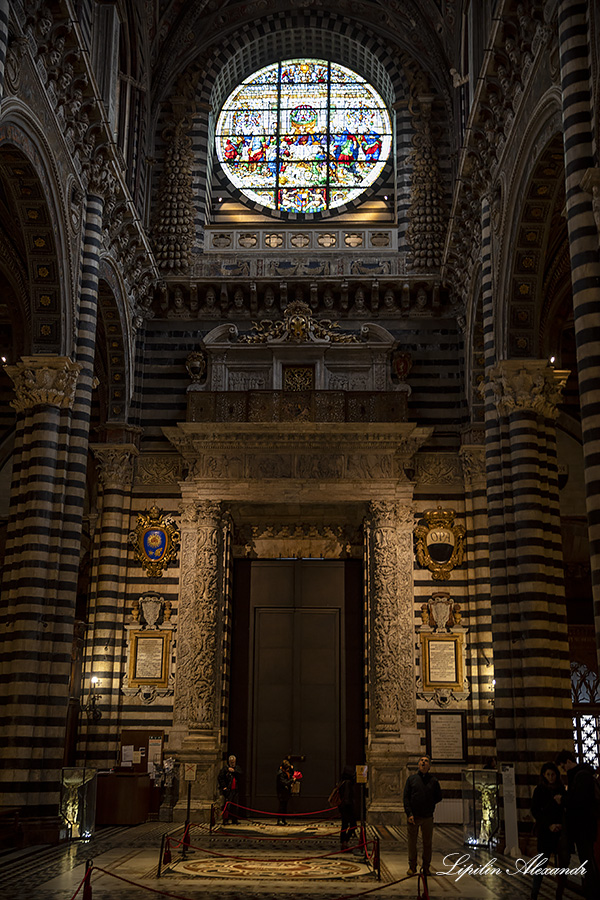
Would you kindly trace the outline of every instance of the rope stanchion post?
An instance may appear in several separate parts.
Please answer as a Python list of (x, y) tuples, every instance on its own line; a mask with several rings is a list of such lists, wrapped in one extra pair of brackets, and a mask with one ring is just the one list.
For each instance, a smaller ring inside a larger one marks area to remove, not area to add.
[[(427, 884), (427, 880), (426, 876), (422, 873), (418, 873), (417, 892), (418, 890), (417, 900), (430, 900)], [(423, 884), (423, 893), (421, 893), (421, 880)]]
[(190, 845), (190, 824), (188, 819), (184, 825), (184, 831), (182, 839), (180, 843), (181, 853), (182, 859), (185, 860), (187, 851)]
[(377, 874), (377, 880), (381, 882), (381, 868), (380, 845), (380, 840), (378, 836), (374, 839), (374, 858), (373, 862), (374, 868)]
[(82, 893), (83, 900), (92, 900), (92, 892), (91, 877), (93, 866), (93, 860), (89, 858), (86, 862), (86, 872), (83, 884), (83, 895)]
[(163, 860), (163, 856), (165, 844), (165, 834), (163, 834), (161, 838), (161, 842), (158, 862), (157, 871), (157, 876), (156, 874), (157, 879), (161, 877), (161, 868)]
[(216, 822), (215, 805), (213, 802), (211, 805), (210, 814), (209, 833), (213, 834), (212, 833)]

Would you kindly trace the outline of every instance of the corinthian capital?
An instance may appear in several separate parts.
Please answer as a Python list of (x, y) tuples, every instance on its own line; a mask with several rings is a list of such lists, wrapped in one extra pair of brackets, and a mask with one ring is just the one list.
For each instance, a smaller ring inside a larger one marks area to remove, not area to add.
[(208, 526), (218, 527), (221, 521), (222, 515), (222, 503), (208, 500), (193, 500), (189, 501), (183, 500), (179, 505), (182, 525), (198, 524)]
[(132, 445), (114, 445), (103, 444), (91, 446), (99, 467), (99, 478), (104, 488), (117, 487), (129, 487), (133, 481), (134, 460), (139, 451)]
[(77, 381), (81, 368), (80, 364), (74, 362), (68, 357), (37, 356), (39, 357), (22, 357), (21, 361), (13, 366), (6, 366), (5, 370), (14, 382), (16, 398), (10, 402), (14, 409), (20, 412), (42, 405), (63, 408), (72, 408), (74, 400)]
[(555, 419), (558, 415), (557, 405), (561, 402), (562, 393), (569, 374), (569, 370), (556, 370), (545, 360), (504, 360), (491, 369), (488, 376), (486, 387), (492, 391), (498, 411), (501, 416), (507, 416), (517, 411), (528, 411), (549, 419)]
[(87, 185), (88, 193), (100, 197), (105, 200), (116, 193), (116, 180), (108, 161), (102, 152), (98, 152), (92, 160), (88, 161), (86, 165)]

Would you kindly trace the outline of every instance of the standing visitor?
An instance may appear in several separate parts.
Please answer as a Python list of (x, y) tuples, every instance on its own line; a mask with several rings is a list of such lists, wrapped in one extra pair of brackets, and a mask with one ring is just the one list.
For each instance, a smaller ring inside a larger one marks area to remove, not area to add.
[(407, 875), (411, 876), (416, 874), (417, 868), (417, 842), (419, 828), (421, 832), (423, 846), (423, 856), (422, 873), (429, 876), (432, 851), (433, 825), (433, 817), (436, 804), (442, 799), (441, 787), (436, 777), (430, 774), (431, 759), (425, 754), (418, 760), (418, 771), (407, 779), (404, 791), (404, 806), (407, 817), (408, 841), (408, 867)]

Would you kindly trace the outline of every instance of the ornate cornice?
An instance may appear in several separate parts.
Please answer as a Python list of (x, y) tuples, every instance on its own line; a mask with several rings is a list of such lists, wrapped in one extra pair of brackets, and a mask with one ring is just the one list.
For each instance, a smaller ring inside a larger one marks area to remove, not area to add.
[(531, 412), (549, 419), (556, 419), (559, 413), (558, 407), (570, 371), (553, 369), (546, 360), (532, 360), (524, 362), (519, 360), (504, 360), (491, 369), (488, 374), (483, 390), (491, 390), (500, 416), (508, 416), (518, 411)]
[(37, 357), (23, 357), (20, 363), (12, 366), (5, 366), (5, 370), (14, 382), (16, 395), (16, 399), (11, 401), (11, 406), (19, 412), (28, 410), (38, 406), (54, 406), (60, 408), (72, 408), (79, 374), (82, 367), (67, 357), (35, 356)]

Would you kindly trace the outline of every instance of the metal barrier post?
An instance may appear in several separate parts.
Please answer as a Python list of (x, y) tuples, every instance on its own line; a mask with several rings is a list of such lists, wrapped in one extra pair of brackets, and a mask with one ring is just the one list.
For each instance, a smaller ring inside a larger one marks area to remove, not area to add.
[(159, 858), (156, 877), (159, 878), (161, 877), (161, 869), (164, 850), (165, 834), (163, 834), (161, 839), (161, 843), (159, 855)]

